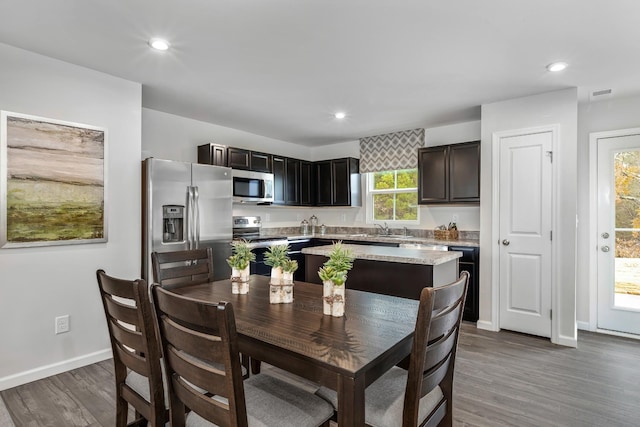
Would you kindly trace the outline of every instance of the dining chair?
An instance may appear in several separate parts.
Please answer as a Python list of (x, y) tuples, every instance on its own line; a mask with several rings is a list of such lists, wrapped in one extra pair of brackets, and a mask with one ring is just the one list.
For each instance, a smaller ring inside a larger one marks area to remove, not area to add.
[[(149, 300), (146, 282), (142, 280), (122, 280), (107, 275), (101, 268), (96, 274), (107, 322), (113, 355), (116, 392), (116, 427), (144, 424), (148, 421), (153, 427), (163, 425), (169, 420), (168, 401), (164, 394), (163, 376), (160, 358), (160, 348), (153, 319), (153, 313), (144, 302)], [(136, 420), (127, 425), (129, 405), (134, 408)]]
[[(452, 426), (452, 399), (454, 368), (459, 330), (462, 317), (469, 276), (469, 272), (463, 271), (457, 280), (445, 286), (433, 288), (425, 287), (421, 292), (413, 342), (409, 359), (408, 370), (395, 366), (367, 387), (365, 391), (365, 422), (369, 427)], [(337, 392), (322, 386), (316, 393), (331, 403), (337, 411)]]
[(155, 252), (151, 253), (154, 282), (166, 288), (173, 288), (188, 285), (204, 283), (213, 281), (213, 257), (211, 248), (204, 248), (200, 249), (166, 252)]
[[(195, 427), (218, 425), (222, 426), (303, 427), (329, 426), (329, 420), (333, 414), (333, 409), (329, 403), (314, 394), (265, 373), (254, 375), (243, 382), (239, 357), (238, 340), (232, 304), (226, 302), (212, 303), (181, 296), (154, 283), (151, 289), (155, 310), (155, 318), (161, 339), (168, 382), (172, 427), (188, 426)], [(185, 407), (191, 411), (185, 415)]]

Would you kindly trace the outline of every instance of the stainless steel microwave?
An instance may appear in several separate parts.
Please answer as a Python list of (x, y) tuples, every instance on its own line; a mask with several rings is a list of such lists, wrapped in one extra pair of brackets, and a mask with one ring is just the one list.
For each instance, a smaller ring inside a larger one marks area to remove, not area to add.
[(233, 202), (238, 203), (269, 204), (274, 202), (274, 175), (270, 173), (257, 172), (233, 169), (232, 174)]

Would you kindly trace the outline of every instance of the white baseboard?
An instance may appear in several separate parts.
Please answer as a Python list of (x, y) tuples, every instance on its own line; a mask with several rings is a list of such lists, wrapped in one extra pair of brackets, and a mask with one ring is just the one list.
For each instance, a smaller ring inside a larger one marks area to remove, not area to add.
[(579, 330), (594, 331), (594, 329), (592, 329), (590, 323), (585, 321), (577, 321), (577, 329)]
[(486, 330), (495, 332), (499, 331), (499, 328), (496, 328), (494, 324), (492, 322), (479, 320), (480, 321), (477, 321), (476, 325), (478, 329)]
[(577, 348), (577, 339), (573, 337), (563, 336), (558, 336), (558, 341), (554, 344), (565, 346), (576, 348)]
[(59, 362), (0, 378), (0, 391), (4, 390), (65, 372), (74, 369), (111, 358), (112, 356), (112, 350), (110, 348)]

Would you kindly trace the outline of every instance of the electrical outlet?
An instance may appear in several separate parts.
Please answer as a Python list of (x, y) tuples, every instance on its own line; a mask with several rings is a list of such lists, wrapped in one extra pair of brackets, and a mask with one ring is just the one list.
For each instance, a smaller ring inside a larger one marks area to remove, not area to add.
[(266, 213), (265, 217), (265, 221), (268, 222), (270, 221), (270, 213)]
[(346, 221), (346, 214), (343, 213), (341, 216), (342, 222), (345, 223)]
[(69, 315), (62, 315), (64, 316), (59, 316), (55, 318), (55, 334), (59, 334), (67, 332), (69, 332), (70, 328)]
[(452, 217), (452, 222), (457, 223), (458, 221), (458, 215), (456, 214), (455, 213)]

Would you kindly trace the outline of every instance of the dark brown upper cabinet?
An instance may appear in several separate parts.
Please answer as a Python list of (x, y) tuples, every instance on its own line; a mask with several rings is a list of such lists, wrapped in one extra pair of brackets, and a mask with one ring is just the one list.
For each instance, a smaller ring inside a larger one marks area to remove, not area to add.
[(316, 206), (361, 206), (360, 176), (359, 171), (359, 160), (354, 158), (343, 158), (316, 162)]
[(305, 206), (315, 206), (315, 170), (313, 162), (305, 161), (300, 161), (300, 205)]
[(274, 204), (289, 205), (297, 206), (301, 204), (302, 193), (301, 188), (301, 160), (281, 156), (273, 155), (272, 160), (274, 179)]
[(227, 153), (228, 166), (235, 169), (251, 170), (251, 151), (232, 147), (229, 147)]
[(285, 195), (286, 187), (285, 183), (286, 177), (286, 158), (280, 156), (272, 155), (272, 171), (274, 175), (274, 204), (285, 204)]
[(272, 154), (251, 151), (250, 156), (250, 170), (258, 172), (263, 172), (272, 173)]
[(478, 204), (480, 200), (480, 140), (466, 143), (420, 148), (418, 152), (418, 167), (419, 177), (418, 192), (419, 204)]
[(198, 146), (197, 162), (201, 164), (207, 164), (221, 166), (227, 166), (227, 146), (211, 143)]

